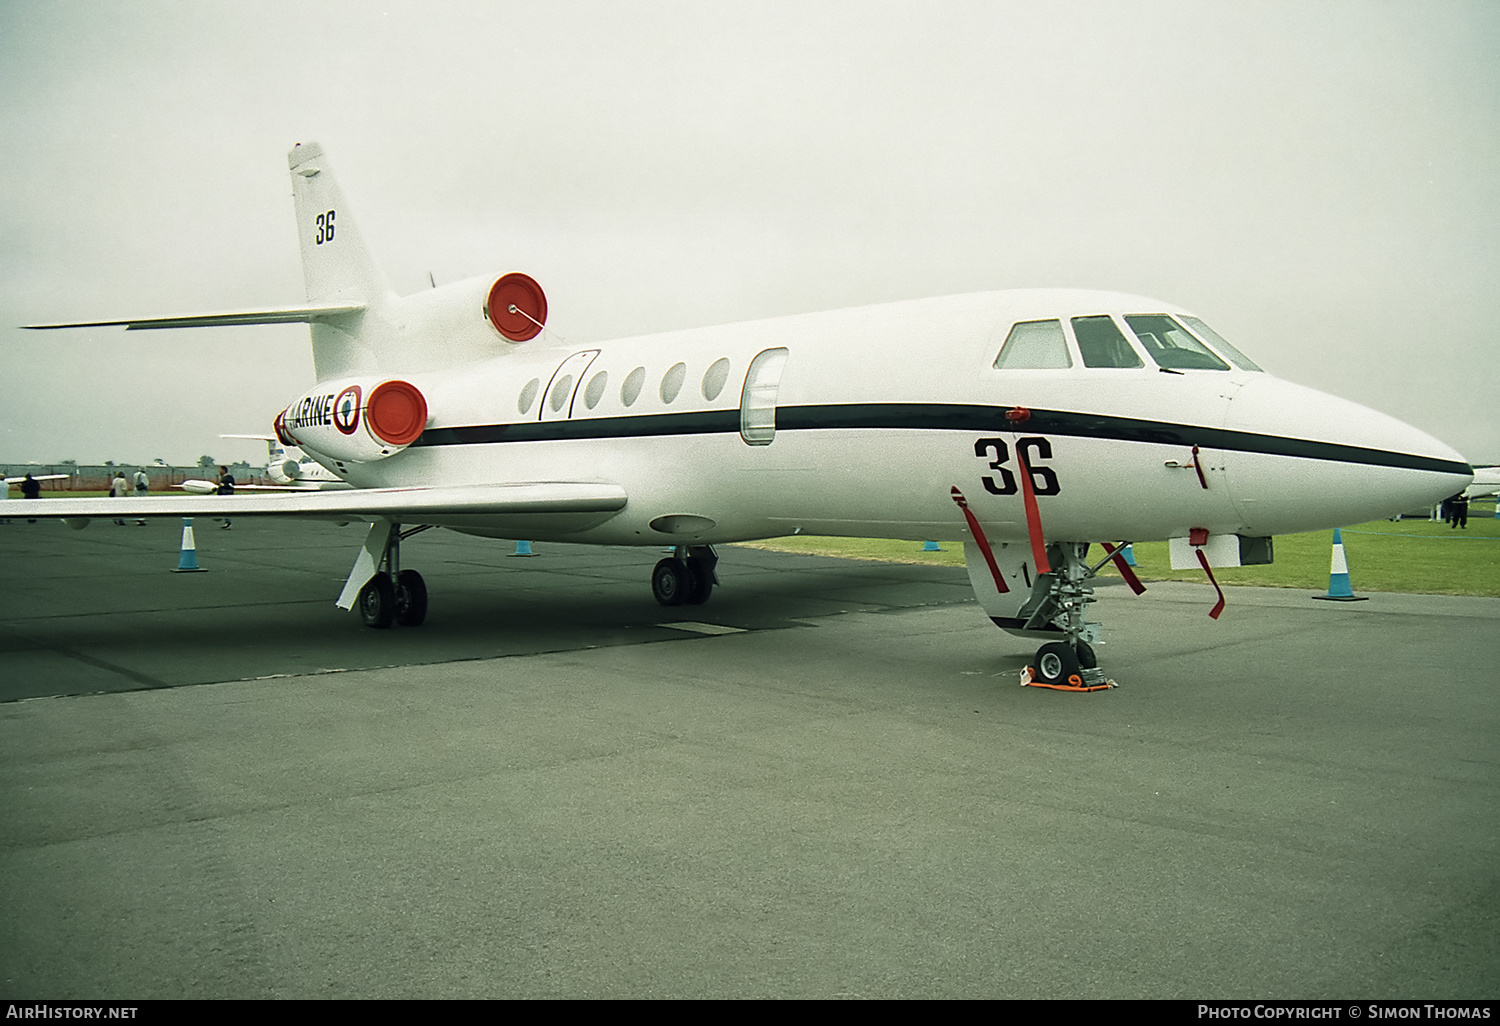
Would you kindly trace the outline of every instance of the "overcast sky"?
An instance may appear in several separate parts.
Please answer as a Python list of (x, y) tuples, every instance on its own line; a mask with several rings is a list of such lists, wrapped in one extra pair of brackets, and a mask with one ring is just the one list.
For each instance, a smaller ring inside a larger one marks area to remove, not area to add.
[(1500, 290), (1500, 2), (1351, 2), (713, 2), (131, 3), (3, 0), (0, 20), (0, 461), (263, 459), (263, 446), (216, 436), (267, 431), (273, 414), (314, 379), (304, 325), (163, 332), (23, 332), (15, 324), (275, 305), (304, 300), (285, 155), (295, 141), (321, 141), (363, 230), (398, 292), (491, 272), (528, 271), (548, 292), (551, 327), (575, 341), (939, 294), (1028, 286), (1096, 287), (1143, 293), (1192, 309), (1271, 372), (1403, 417), (1480, 462), (1500, 462), (1500, 344), (1491, 336)]

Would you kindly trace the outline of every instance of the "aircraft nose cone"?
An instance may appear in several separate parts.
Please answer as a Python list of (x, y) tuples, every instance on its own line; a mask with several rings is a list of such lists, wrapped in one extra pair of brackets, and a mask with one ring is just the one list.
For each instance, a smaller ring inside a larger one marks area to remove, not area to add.
[(1352, 402), (1268, 376), (1256, 377), (1232, 396), (1224, 427), (1254, 440), (1227, 460), (1230, 490), (1236, 506), (1252, 533), (1274, 534), (1352, 524), (1424, 509), (1463, 489), (1472, 479), (1472, 469), (1454, 449), (1400, 420)]

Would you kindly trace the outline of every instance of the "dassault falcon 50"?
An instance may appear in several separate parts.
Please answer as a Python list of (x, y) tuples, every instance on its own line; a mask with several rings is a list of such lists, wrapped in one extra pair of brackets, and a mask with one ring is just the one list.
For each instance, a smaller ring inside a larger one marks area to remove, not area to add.
[(374, 627), (421, 624), (429, 603), (421, 574), (400, 564), (401, 539), (434, 526), (483, 537), (673, 547), (652, 571), (653, 595), (664, 605), (706, 602), (715, 584), (716, 544), (794, 534), (962, 541), (978, 604), (998, 627), (1042, 642), (1028, 671), (1034, 683), (1069, 689), (1105, 686), (1093, 649), (1100, 628), (1085, 619), (1093, 575), (1112, 559), (1138, 588), (1118, 548), (1129, 541), (1172, 540), (1175, 559), (1211, 567), (1271, 561), (1271, 536), (1359, 522), (1430, 504), (1465, 488), (1473, 472), (1455, 450), (1392, 417), (1270, 376), (1192, 313), (1160, 300), (1102, 291), (1026, 289), (923, 299), (572, 346), (546, 332), (547, 298), (529, 275), (506, 272), (398, 297), (373, 261), (321, 148), (308, 142), (288, 154), (308, 301), (269, 309), (29, 327), (125, 326), (128, 330), (308, 322), (317, 386), (274, 415), (277, 438), (302, 449), (352, 489), (281, 494), (48, 500), (45, 512), (80, 527), (91, 517), (282, 515), (370, 523), (338, 603)]

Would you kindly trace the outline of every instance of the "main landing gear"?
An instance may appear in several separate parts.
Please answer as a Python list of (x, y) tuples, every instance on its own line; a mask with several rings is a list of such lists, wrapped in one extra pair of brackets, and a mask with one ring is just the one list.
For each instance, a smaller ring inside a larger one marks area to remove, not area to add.
[(351, 583), (360, 575), (361, 565), (374, 565), (375, 572), (359, 589), (355, 603), (364, 625), (383, 630), (393, 624), (414, 627), (422, 624), (427, 613), (428, 597), (424, 580), (418, 571), (400, 568), (400, 540), (427, 530), (430, 526), (421, 526), (402, 532), (398, 523), (388, 525), (384, 538), (380, 539), (380, 525), (375, 525), (350, 578)]
[(652, 572), (652, 591), (657, 601), (664, 606), (674, 606), (684, 604), (701, 604), (707, 601), (716, 582), (715, 568), (718, 557), (711, 546), (677, 546), (672, 555), (658, 562)]
[(361, 617), (366, 626), (385, 629), (395, 623), (404, 626), (419, 626), (425, 618), (427, 607), (427, 592), (423, 578), (416, 570), (401, 570), (394, 581), (382, 571), (361, 589), (358, 602)]
[(1060, 690), (1093, 691), (1117, 686), (1098, 667), (1096, 656), (1090, 642), (1098, 640), (1098, 625), (1084, 621), (1084, 610), (1095, 600), (1092, 589), (1085, 584), (1112, 558), (1108, 555), (1092, 567), (1086, 560), (1088, 543), (1054, 543), (1046, 549), (1052, 572), (1038, 576), (1030, 597), (1019, 613), (1028, 630), (1051, 629), (1060, 631), (1066, 639), (1043, 644), (1036, 652), (1033, 664), (1022, 671), (1022, 685), (1039, 686)]

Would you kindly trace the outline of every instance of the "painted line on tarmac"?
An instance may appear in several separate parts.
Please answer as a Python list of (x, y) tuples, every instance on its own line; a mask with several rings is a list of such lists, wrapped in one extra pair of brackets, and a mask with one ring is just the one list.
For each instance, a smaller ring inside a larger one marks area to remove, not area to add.
[(660, 627), (691, 632), (706, 635), (720, 635), (747, 632), (746, 629), (722, 625), (689, 621), (679, 621), (677, 622), (667, 622), (656, 624)]

